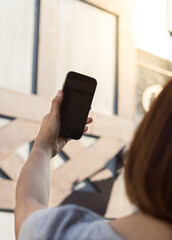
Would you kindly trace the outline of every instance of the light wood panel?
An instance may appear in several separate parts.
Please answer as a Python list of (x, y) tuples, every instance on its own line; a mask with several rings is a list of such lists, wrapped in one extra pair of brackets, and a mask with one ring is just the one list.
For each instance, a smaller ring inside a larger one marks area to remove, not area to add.
[(39, 99), (36, 95), (32, 94), (29, 95), (14, 91), (8, 89), (0, 88), (0, 114), (6, 116), (16, 118), (21, 118), (29, 120), (36, 121), (40, 122), (45, 115), (49, 112), (51, 102), (50, 99), (45, 98), (43, 97), (39, 97)]
[(32, 122), (20, 119), (18, 119), (11, 121), (9, 124), (2, 128), (0, 128), (0, 134), (1, 138), (0, 145), (0, 161), (4, 157), (10, 152), (14, 150), (24, 144), (30, 142), (34, 140), (39, 130), (40, 124), (36, 122)]
[(63, 150), (65, 153), (69, 158), (73, 158), (79, 154), (86, 149), (86, 148), (80, 140), (78, 142), (78, 140), (76, 141), (69, 141), (67, 145), (65, 146)]
[(122, 147), (123, 145), (124, 144), (114, 139), (110, 139), (103, 137), (98, 140), (97, 140), (95, 144), (88, 148), (79, 155), (77, 156), (73, 159), (71, 159), (57, 171), (52, 173), (52, 177), (51, 181), (53, 186), (55, 187), (57, 185), (56, 193), (52, 193), (50, 203), (52, 206), (55, 202), (57, 206), (72, 189), (72, 187), (73, 183), (77, 181), (80, 182), (96, 173), (99, 170), (103, 168), (107, 161), (114, 157)]
[(58, 27), (59, 15), (58, 13), (60, 1), (58, 0), (53, 0), (49, 1), (45, 0), (41, 0), (40, 19), (39, 46), (38, 59), (39, 57), (38, 66), (38, 78), (37, 91), (38, 95), (46, 97), (54, 97), (55, 90), (56, 91), (57, 91), (56, 86), (56, 67), (58, 63), (57, 61), (58, 47)]
[(21, 170), (25, 162), (25, 161), (18, 153), (12, 152), (12, 153), (3, 158), (0, 162), (0, 169), (2, 169), (7, 175), (9, 177), (14, 180), (17, 180), (19, 176)]
[(105, 217), (110, 218), (117, 218), (122, 217), (128, 215), (132, 213), (134, 209), (134, 207), (128, 199), (125, 188), (124, 177), (124, 171), (122, 171), (122, 174), (120, 174), (116, 181), (114, 181), (110, 196), (109, 201), (106, 212)]
[[(112, 13), (118, 16), (118, 84), (118, 112), (120, 116), (133, 120), (134, 120), (136, 108), (136, 51), (134, 46), (133, 31), (134, 33), (133, 16), (134, 4), (134, 0), (129, 1), (127, 0), (106, 0), (88, 0), (83, 2), (89, 3)], [(60, 27), (58, 18), (59, 14), (58, 8), (60, 4), (61, 0), (55, 1), (56, 0), (49, 1), (43, 0), (41, 3), (41, 9), (42, 13), (41, 16), (40, 35), (39, 56), (38, 79), (38, 93), (43, 96), (53, 96), (54, 90), (56, 87), (57, 76), (57, 72), (56, 67), (58, 63), (58, 30)]]
[(146, 68), (144, 69), (150, 70), (159, 74), (162, 74), (170, 78), (172, 77), (172, 71), (167, 70), (153, 65), (148, 63), (146, 63), (142, 61), (137, 61), (138, 68), (139, 67)]
[[(91, 135), (92, 133), (101, 136), (91, 147), (85, 147), (81, 141), (72, 141), (64, 148), (64, 152), (69, 156), (70, 160), (62, 167), (57, 171), (52, 170), (51, 187), (51, 196), (50, 200), (51, 206), (59, 204), (72, 190), (73, 183), (76, 181), (82, 181), (86, 178), (88, 178), (96, 173), (103, 168), (107, 161), (113, 157), (125, 143), (129, 141), (133, 131), (133, 125), (132, 121), (124, 119), (118, 116), (106, 116), (92, 112), (92, 114), (94, 121), (90, 130)], [(13, 180), (17, 179), (20, 171), (24, 163), (24, 159), (14, 151), (20, 146), (34, 140), (39, 130), (42, 113), (47, 112), (50, 101), (41, 97), (31, 95), (29, 100), (29, 95), (22, 94), (4, 89), (0, 89), (1, 94), (0, 103), (4, 107), (0, 109), (0, 114), (7, 114), (7, 116), (18, 116), (18, 118), (14, 119), (7, 125), (1, 128), (0, 129), (1, 142), (0, 143), (0, 167), (12, 180), (4, 183), (3, 186), (12, 184), (11, 188), (14, 188)], [(20, 102), (23, 102), (28, 111), (16, 110), (13, 109), (15, 105), (14, 101), (20, 109)], [(8, 202), (9, 209), (13, 208), (13, 199)], [(0, 207), (5, 208), (6, 204), (2, 199)], [(33, 112), (32, 114), (31, 105), (33, 105)], [(117, 133), (112, 134), (112, 129)], [(15, 197), (12, 190), (11, 196)], [(6, 107), (10, 109), (5, 112)], [(10, 101), (6, 101), (9, 97)], [(122, 129), (119, 132), (118, 129)]]
[(84, 1), (101, 8), (111, 12), (118, 16), (118, 114), (123, 117), (129, 119), (134, 120), (135, 116), (136, 106), (136, 85), (137, 87), (136, 80), (136, 50), (134, 46), (134, 24), (133, 20), (134, 6), (134, 1), (122, 0), (113, 0), (115, 1), (109, 0), (88, 0)]
[(118, 139), (122, 141), (127, 142), (131, 139), (134, 131), (135, 125), (134, 127), (134, 122), (125, 118), (115, 115), (110, 116), (93, 112), (91, 112), (90, 116), (92, 117), (94, 121), (93, 122), (90, 126), (88, 132), (90, 134), (97, 136), (105, 136), (109, 138), (113, 138)]
[(6, 210), (6, 209), (10, 210), (14, 210), (15, 204), (15, 196), (16, 182), (8, 180), (5, 180), (0, 178), (0, 193), (1, 191), (0, 198), (0, 209)]
[(90, 181), (92, 182), (105, 180), (113, 177), (113, 176), (112, 172), (108, 169), (106, 169), (106, 168), (102, 170), (89, 178)]

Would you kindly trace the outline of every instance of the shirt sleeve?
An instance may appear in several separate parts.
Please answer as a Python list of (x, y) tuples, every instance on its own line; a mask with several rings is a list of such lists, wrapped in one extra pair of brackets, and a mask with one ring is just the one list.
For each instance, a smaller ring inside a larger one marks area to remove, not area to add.
[[(108, 224), (108, 223), (104, 224), (105, 220), (101, 217), (95, 213), (85, 208), (70, 204), (71, 205), (66, 205), (55, 208), (43, 209), (37, 211), (31, 214), (24, 222), (22, 226), (20, 231), (18, 240), (55, 240), (53, 239), (60, 240), (76, 240), (80, 239), (85, 240), (95, 240), (100, 239), (105, 240), (105, 239), (109, 240), (114, 239), (114, 233)], [(98, 234), (101, 237), (99, 239)]]

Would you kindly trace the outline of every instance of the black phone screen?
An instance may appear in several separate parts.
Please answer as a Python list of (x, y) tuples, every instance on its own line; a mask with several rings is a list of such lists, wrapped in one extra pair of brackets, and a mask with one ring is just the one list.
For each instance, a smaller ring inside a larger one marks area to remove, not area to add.
[(67, 76), (63, 91), (64, 91), (63, 101), (61, 107), (61, 135), (76, 139), (80, 138), (83, 132), (88, 114), (90, 109), (91, 104), (95, 90), (96, 86), (96, 82), (94, 79), (78, 73), (70, 72)]

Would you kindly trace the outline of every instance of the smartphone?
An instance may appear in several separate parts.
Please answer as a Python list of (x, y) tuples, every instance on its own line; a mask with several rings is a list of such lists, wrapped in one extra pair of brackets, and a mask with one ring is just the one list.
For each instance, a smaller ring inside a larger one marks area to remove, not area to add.
[(63, 99), (60, 110), (61, 122), (60, 136), (63, 137), (67, 138), (76, 139), (76, 140), (80, 139), (83, 133), (86, 122), (91, 105), (97, 84), (97, 82), (94, 78), (75, 72), (69, 72), (67, 75), (65, 82), (63, 86)]

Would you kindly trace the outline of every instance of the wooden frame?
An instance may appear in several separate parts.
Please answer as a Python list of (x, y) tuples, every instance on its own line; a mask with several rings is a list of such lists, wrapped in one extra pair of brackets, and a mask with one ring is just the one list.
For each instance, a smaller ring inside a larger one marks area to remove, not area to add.
[[(118, 112), (119, 116), (132, 120), (134, 120), (135, 116), (136, 107), (136, 51), (134, 46), (133, 31), (133, 17), (134, 1), (120, 0), (89, 0), (81, 1), (91, 4), (114, 14), (118, 16)], [(38, 70), (38, 94), (45, 96), (50, 96), (54, 89), (54, 84), (56, 80), (56, 70), (58, 50), (58, 27), (57, 29), (58, 21), (58, 8), (61, 0), (53, 0), (49, 1), (43, 0), (41, 1), (40, 28), (40, 36)]]
[[(51, 206), (58, 205), (67, 195), (71, 193), (73, 183), (77, 181), (81, 181), (94, 175), (98, 170), (103, 168), (107, 161), (117, 154), (119, 151), (130, 139), (134, 130), (133, 121), (122, 118), (118, 116), (104, 116), (96, 113), (92, 113), (96, 122), (90, 129), (90, 134), (102, 136), (90, 147), (86, 148), (81, 141), (75, 141), (68, 144), (64, 150), (65, 154), (71, 159), (57, 171), (52, 170), (51, 187), (50, 204)], [(35, 139), (40, 127), (40, 123), (43, 117), (49, 110), (51, 101), (42, 97), (32, 95), (28, 95), (0, 88), (0, 104), (2, 107), (0, 110), (0, 115), (15, 118), (5, 126), (0, 129), (0, 134), (1, 138), (0, 145), (0, 169), (2, 169), (11, 180), (1, 180), (2, 193), (0, 197), (0, 209), (8, 209), (13, 210), (15, 202), (15, 188), (17, 179), (25, 161), (16, 151), (18, 147), (30, 142)], [(112, 126), (115, 130), (113, 135), (111, 130)], [(58, 188), (55, 186), (58, 181)], [(123, 129), (123, 131), (119, 131), (118, 129)], [(66, 178), (66, 172), (69, 177)], [(17, 108), (16, 109), (16, 105), (21, 107)], [(4, 187), (9, 185), (9, 188)]]
[[(94, 176), (98, 170), (103, 168), (107, 161), (113, 157), (124, 145), (130, 141), (134, 130), (134, 124), (136, 95), (136, 68), (135, 49), (133, 45), (133, 22), (132, 18), (133, 10), (133, 1), (123, 0), (87, 0), (86, 2), (112, 13), (118, 16), (118, 115), (106, 116), (92, 112), (92, 115), (96, 122), (90, 127), (89, 134), (96, 135), (100, 137), (90, 148), (86, 148), (81, 141), (72, 142), (63, 150), (71, 159), (62, 167), (57, 171), (52, 170), (51, 187), (50, 202), (50, 206), (54, 206), (60, 203), (72, 190), (72, 186), (75, 181), (81, 181), (87, 178), (96, 178), (99, 176)], [(38, 69), (37, 96), (23, 94), (0, 88), (0, 115), (16, 118), (6, 126), (0, 129), (1, 142), (0, 145), (0, 167), (12, 180), (1, 180), (1, 186), (3, 189), (3, 193), (0, 198), (0, 209), (14, 209), (15, 199), (14, 192), (18, 175), (24, 163), (24, 159), (16, 152), (17, 148), (24, 144), (34, 140), (40, 127), (40, 123), (44, 115), (49, 111), (52, 94), (54, 90), (56, 79), (56, 68), (58, 52), (58, 8), (61, 0), (41, 0), (40, 19)], [(10, 167), (15, 165), (15, 171)], [(69, 174), (65, 178), (65, 172)], [(55, 184), (58, 182), (58, 190)], [(9, 201), (5, 201), (8, 197)], [(10, 189), (7, 192), (6, 188)]]

